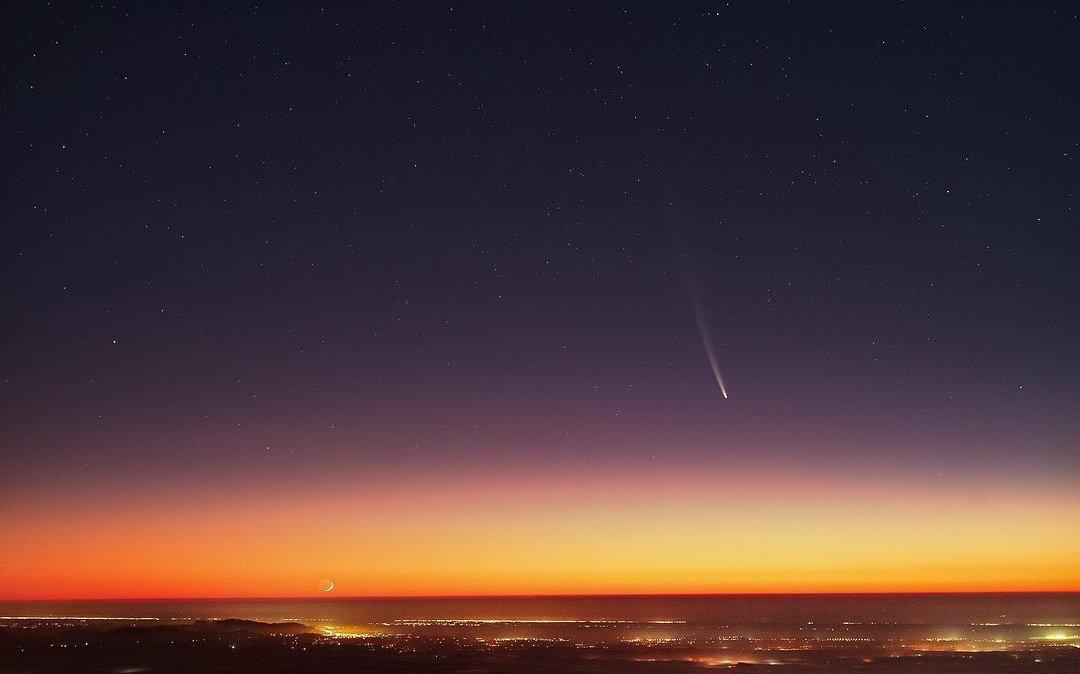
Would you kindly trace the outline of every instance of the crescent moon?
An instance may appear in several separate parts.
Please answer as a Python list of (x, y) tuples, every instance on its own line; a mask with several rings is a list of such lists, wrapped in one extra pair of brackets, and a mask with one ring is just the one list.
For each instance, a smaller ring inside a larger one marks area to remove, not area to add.
[(335, 586), (334, 580), (328, 578), (323, 581), (321, 589), (325, 592), (329, 592), (333, 590)]

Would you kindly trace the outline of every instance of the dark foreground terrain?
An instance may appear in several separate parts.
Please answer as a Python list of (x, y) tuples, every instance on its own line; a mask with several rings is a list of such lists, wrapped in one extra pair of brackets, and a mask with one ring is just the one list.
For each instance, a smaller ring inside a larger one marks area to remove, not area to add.
[(0, 673), (93, 672), (128, 674), (159, 672), (434, 672), (507, 673), (522, 672), (599, 673), (616, 672), (669, 673), (713, 670), (766, 671), (773, 673), (826, 672), (890, 673), (895, 672), (1040, 672), (1053, 673), (1080, 672), (1080, 649), (1074, 644), (999, 644), (989, 651), (974, 650), (970, 644), (952, 644), (945, 649), (909, 647), (899, 653), (894, 639), (881, 643), (860, 641), (835, 645), (780, 639), (765, 644), (723, 635), (714, 639), (640, 641), (630, 640), (576, 642), (564, 639), (453, 637), (406, 634), (347, 634), (296, 624), (229, 620), (142, 624), (120, 621), (34, 619), (0, 621)]

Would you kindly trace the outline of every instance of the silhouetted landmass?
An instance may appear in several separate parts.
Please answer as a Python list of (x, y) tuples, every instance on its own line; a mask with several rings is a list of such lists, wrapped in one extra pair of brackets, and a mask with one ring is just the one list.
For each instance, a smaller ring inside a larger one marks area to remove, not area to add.
[(521, 672), (603, 674), (614, 673), (671, 674), (720, 669), (786, 674), (855, 671), (869, 674), (955, 672), (959, 673), (1040, 672), (1051, 674), (1080, 671), (1080, 649), (1068, 645), (1028, 647), (1000, 652), (925, 652), (902, 655), (874, 655), (864, 646), (802, 649), (777, 656), (724, 653), (691, 641), (648, 645), (617, 642), (583, 644), (557, 640), (493, 642), (475, 638), (447, 638), (411, 635), (354, 636), (326, 635), (300, 623), (266, 623), (244, 620), (206, 620), (146, 625), (107, 621), (96, 623), (40, 619), (0, 622), (0, 671), (27, 674), (50, 672), (108, 672), (118, 674), (189, 672), (259, 672), (278, 673), (364, 671), (378, 674), (411, 672), (512, 674)]

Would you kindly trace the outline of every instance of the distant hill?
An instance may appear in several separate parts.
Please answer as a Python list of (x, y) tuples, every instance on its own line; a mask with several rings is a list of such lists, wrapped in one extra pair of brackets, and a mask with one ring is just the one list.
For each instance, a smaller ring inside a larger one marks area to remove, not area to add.
[(180, 633), (200, 632), (205, 634), (244, 633), (267, 635), (299, 634), (311, 632), (311, 627), (300, 623), (290, 622), (267, 623), (258, 621), (235, 619), (223, 619), (219, 620), (200, 620), (187, 624), (180, 624), (174, 623), (162, 625), (145, 626), (141, 625), (120, 627), (110, 631), (117, 634), (129, 633), (134, 634), (160, 634), (165, 632)]

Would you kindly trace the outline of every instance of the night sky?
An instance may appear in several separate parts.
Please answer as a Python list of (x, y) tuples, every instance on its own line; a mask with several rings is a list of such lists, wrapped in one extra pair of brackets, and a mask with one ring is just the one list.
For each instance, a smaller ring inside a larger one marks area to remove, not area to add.
[[(3, 324), (0, 386), (0, 562), (0, 597), (317, 595), (319, 578), (333, 577), (343, 594), (1080, 588), (1080, 237), (1076, 236), (1080, 104), (1075, 69), (1080, 20), (1072, 3), (735, 3), (682, 5), (466, 4), (444, 7), (98, 5), (23, 3), (3, 8)], [(711, 372), (688, 290), (697, 289), (729, 397), (724, 399)]]

